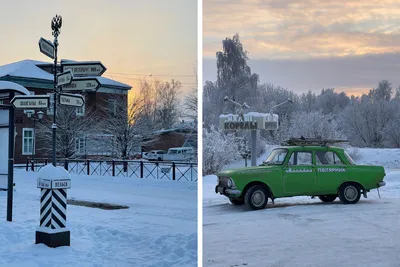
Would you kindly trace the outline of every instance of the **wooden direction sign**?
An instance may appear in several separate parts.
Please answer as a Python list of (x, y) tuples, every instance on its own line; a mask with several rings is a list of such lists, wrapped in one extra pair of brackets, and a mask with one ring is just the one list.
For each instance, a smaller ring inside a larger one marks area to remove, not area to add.
[(17, 95), (19, 96), (15, 96), (11, 101), (11, 104), (17, 109), (45, 109), (49, 107), (50, 101), (50, 96), (48, 95), (35, 95), (29, 96), (23, 95), (25, 96)]
[(80, 78), (74, 77), (76, 78), (73, 78), (71, 83), (67, 85), (63, 85), (62, 88), (63, 91), (97, 91), (101, 85), (97, 78)]
[(82, 107), (85, 103), (85, 101), (82, 95), (76, 94), (70, 94), (60, 93), (59, 96), (59, 103), (62, 105), (77, 107)]
[(72, 81), (73, 75), (71, 71), (69, 70), (65, 71), (64, 72), (57, 75), (57, 86), (66, 85), (71, 83)]
[(53, 59), (54, 59), (54, 51), (55, 49), (53, 43), (41, 37), (39, 41), (39, 44), (40, 52), (44, 54)]
[(86, 62), (62, 62), (61, 64), (63, 68), (63, 71), (70, 70), (71, 70), (74, 76), (100, 76), (106, 71), (106, 67), (99, 61), (90, 61)]

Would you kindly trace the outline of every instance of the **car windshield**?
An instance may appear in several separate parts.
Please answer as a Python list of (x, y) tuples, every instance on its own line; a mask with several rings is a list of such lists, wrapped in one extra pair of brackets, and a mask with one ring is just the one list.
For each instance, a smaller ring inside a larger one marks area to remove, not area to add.
[(274, 149), (268, 157), (263, 163), (263, 164), (272, 165), (282, 165), (288, 152), (287, 149)]
[(347, 158), (351, 164), (352, 165), (356, 165), (355, 161), (353, 160), (351, 156), (346, 152), (348, 151), (344, 151), (344, 153)]

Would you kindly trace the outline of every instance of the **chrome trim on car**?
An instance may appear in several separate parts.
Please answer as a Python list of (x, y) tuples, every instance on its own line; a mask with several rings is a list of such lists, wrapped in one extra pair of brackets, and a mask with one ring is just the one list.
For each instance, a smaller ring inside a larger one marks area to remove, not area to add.
[(378, 183), (378, 186), (381, 187), (386, 185), (386, 182), (382, 181)]
[(241, 191), (236, 189), (229, 189), (225, 187), (219, 186), (218, 185), (215, 189), (216, 193), (220, 193), (226, 195), (240, 195), (241, 193)]

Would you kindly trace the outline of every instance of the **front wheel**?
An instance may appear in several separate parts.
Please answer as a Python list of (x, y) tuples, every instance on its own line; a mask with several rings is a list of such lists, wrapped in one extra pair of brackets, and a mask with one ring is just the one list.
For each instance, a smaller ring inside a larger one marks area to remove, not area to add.
[(318, 197), (320, 198), (319, 199), (323, 202), (333, 202), (337, 197), (337, 195), (323, 195)]
[(243, 199), (239, 199), (229, 198), (230, 202), (234, 205), (240, 205), (244, 204), (244, 200)]
[(354, 204), (358, 202), (361, 196), (361, 192), (360, 188), (357, 184), (353, 183), (346, 183), (342, 185), (339, 190), (339, 197), (342, 203), (345, 204)]
[(266, 188), (264, 186), (260, 185), (254, 185), (248, 189), (245, 195), (245, 204), (251, 209), (256, 210), (263, 209), (267, 205), (268, 199), (268, 192)]

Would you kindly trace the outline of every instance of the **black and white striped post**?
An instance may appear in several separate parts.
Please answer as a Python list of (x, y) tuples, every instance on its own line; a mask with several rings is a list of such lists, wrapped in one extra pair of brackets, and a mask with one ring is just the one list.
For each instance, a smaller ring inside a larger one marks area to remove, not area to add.
[(70, 246), (70, 232), (66, 226), (67, 196), (67, 189), (71, 188), (71, 180), (68, 171), (61, 167), (55, 167), (50, 164), (42, 168), (38, 174), (37, 187), (41, 189), (40, 204), (40, 225), (36, 231), (36, 244), (43, 243), (52, 248), (62, 246)]

